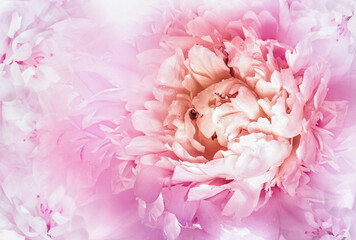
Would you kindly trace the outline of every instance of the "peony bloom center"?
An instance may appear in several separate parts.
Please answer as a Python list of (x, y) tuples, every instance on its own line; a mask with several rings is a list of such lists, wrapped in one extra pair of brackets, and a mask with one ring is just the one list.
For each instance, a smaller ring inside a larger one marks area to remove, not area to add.
[[(215, 159), (221, 159), (229, 155), (233, 155), (239, 164), (246, 164), (245, 160), (253, 163), (252, 170), (244, 168), (247, 172), (252, 172), (261, 174), (273, 166), (278, 167), (290, 155), (292, 147), (292, 138), (298, 135), (301, 129), (300, 117), (303, 115), (301, 97), (296, 85), (291, 89), (283, 87), (284, 76), (294, 79), (294, 77), (290, 70), (282, 68), (287, 64), (279, 59), (273, 59), (264, 52), (267, 43), (263, 42), (263, 46), (259, 49), (255, 49), (251, 52), (240, 38), (234, 41), (225, 43), (225, 48), (212, 50), (196, 44), (188, 52), (186, 59), (181, 51), (161, 65), (160, 88), (162, 88), (166, 66), (175, 64), (177, 75), (176, 97), (169, 103), (167, 116), (164, 121), (165, 127), (174, 131), (173, 150), (181, 160), (200, 162), (205, 162)], [(268, 43), (271, 47), (272, 54), (276, 54), (272, 43)], [(247, 156), (254, 160), (248, 160)], [(246, 176), (251, 174), (242, 174)]]

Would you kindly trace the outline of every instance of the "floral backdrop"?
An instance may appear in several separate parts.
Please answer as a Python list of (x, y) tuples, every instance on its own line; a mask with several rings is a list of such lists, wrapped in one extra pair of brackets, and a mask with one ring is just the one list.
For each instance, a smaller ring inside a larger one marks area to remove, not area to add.
[(356, 2), (352, 0), (172, 0), (130, 1), (102, 0), (0, 0), (0, 240), (144, 240), (173, 239), (270, 240), (343, 240), (356, 239), (356, 209), (355, 205), (356, 183), (356, 15)]

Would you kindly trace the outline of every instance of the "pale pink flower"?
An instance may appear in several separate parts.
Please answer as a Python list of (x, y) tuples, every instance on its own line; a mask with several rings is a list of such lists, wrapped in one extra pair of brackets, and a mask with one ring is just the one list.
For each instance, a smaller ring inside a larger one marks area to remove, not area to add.
[[(134, 186), (144, 220), (150, 225), (162, 227), (168, 239), (183, 238), (189, 229), (201, 229), (215, 237), (221, 233), (220, 224), (237, 224), (254, 218), (254, 212), (272, 206), (268, 199), (286, 195), (298, 199), (304, 207), (308, 203), (303, 197), (304, 190), (313, 187), (312, 174), (321, 172), (329, 164), (336, 167), (335, 159), (330, 157), (333, 153), (333, 131), (341, 125), (347, 109), (346, 101), (326, 100), (329, 84), (349, 71), (351, 65), (340, 65), (336, 53), (323, 51), (329, 43), (318, 49), (319, 40), (336, 36), (335, 47), (342, 41), (348, 41), (351, 47), (352, 33), (337, 33), (337, 24), (347, 25), (349, 20), (346, 11), (340, 21), (330, 17), (321, 20), (321, 28), (312, 27), (317, 23), (306, 20), (311, 26), (306, 32), (302, 32), (303, 16), (298, 13), (305, 11), (313, 12), (308, 4), (297, 2), (291, 4), (281, 1), (262, 2), (230, 1), (216, 5), (206, 0), (194, 7), (180, 0), (176, 5), (163, 8), (163, 18), (154, 17), (151, 28), (140, 37), (136, 43), (140, 52), (137, 56), (141, 66), (142, 84), (137, 86), (143, 96), (153, 93), (146, 101), (142, 101), (142, 108), (132, 112), (131, 117), (134, 129), (142, 134), (131, 139), (122, 155), (124, 167), (134, 160), (136, 164)], [(349, 227), (328, 230), (311, 231), (309, 225), (318, 228), (324, 216), (314, 207), (304, 208), (305, 225), (297, 227), (292, 231), (282, 224), (275, 234), (266, 229), (266, 239), (277, 239), (278, 230), (284, 232), (286, 239), (290, 231), (302, 234), (294, 236), (319, 236), (323, 233), (346, 237)], [(354, 59), (353, 48), (343, 49), (349, 58)], [(136, 101), (137, 95), (133, 92), (127, 102)], [(307, 219), (307, 211), (317, 216), (314, 220)], [(320, 21), (314, 14), (313, 21)], [(322, 32), (323, 26), (329, 33)], [(314, 196), (319, 201), (321, 196)], [(335, 225), (338, 220), (331, 220)]]
[[(124, 121), (120, 118), (126, 113), (124, 102), (116, 99), (119, 94), (124, 99), (125, 92), (117, 88), (125, 72), (115, 70), (122, 60), (114, 57), (112, 52), (124, 50), (129, 51), (124, 44), (118, 46), (115, 35), (110, 33), (108, 28), (101, 30), (106, 33), (98, 36), (98, 25), (85, 14), (86, 3), (81, 2), (32, 0), (34, 1), (1, 1), (1, 32), (0, 37), (5, 45), (1, 45), (0, 129), (0, 183), (0, 239), (27, 239), (55, 239), (59, 240), (116, 239), (116, 236), (130, 236), (133, 228), (140, 225), (136, 205), (127, 206), (126, 202), (136, 202), (132, 194), (122, 194), (120, 199), (112, 193), (111, 182), (111, 169), (116, 169), (114, 162), (123, 138), (119, 126), (124, 127)], [(107, 56), (101, 56), (102, 51), (107, 51)], [(128, 64), (123, 64), (122, 69), (128, 68)], [(111, 43), (113, 47), (108, 47), (106, 43)], [(93, 41), (88, 42), (89, 35)], [(126, 216), (132, 216), (129, 221)]]

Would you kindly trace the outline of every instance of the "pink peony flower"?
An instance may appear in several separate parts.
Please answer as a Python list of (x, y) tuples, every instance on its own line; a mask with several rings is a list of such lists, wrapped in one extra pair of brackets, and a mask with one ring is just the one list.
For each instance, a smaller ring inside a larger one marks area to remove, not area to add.
[[(135, 167), (134, 188), (142, 213), (142, 217), (147, 224), (162, 227), (168, 239), (183, 238), (192, 230), (202, 231), (216, 237), (221, 234), (222, 226), (242, 225), (263, 209), (271, 207), (270, 198), (301, 199), (301, 204), (306, 204), (303, 190), (313, 187), (311, 179), (329, 165), (335, 167), (338, 163), (331, 157), (333, 153), (332, 145), (333, 133), (341, 124), (347, 108), (346, 101), (326, 99), (329, 84), (347, 72), (351, 66), (339, 66), (334, 52), (326, 53), (315, 44), (335, 36), (333, 44), (338, 45), (340, 41), (354, 41), (351, 33), (338, 34), (334, 25), (346, 26), (352, 17), (345, 16), (340, 20), (330, 17), (320, 24), (329, 31), (329, 35), (314, 27), (317, 23), (306, 21), (312, 28), (302, 33), (300, 11), (311, 11), (308, 4), (297, 2), (289, 4), (282, 1), (261, 2), (230, 1), (218, 5), (205, 1), (194, 6), (181, 2), (163, 9), (160, 16), (153, 18), (152, 27), (139, 37), (136, 43), (139, 51), (138, 58), (141, 68), (142, 85), (137, 85), (127, 102), (136, 102), (137, 87), (143, 96), (147, 96), (138, 110), (130, 111), (133, 127), (140, 134), (133, 137), (122, 154), (124, 166), (133, 160)], [(310, 230), (310, 226), (292, 230), (295, 236), (289, 235), (290, 228), (282, 225), (280, 230), (259, 232), (267, 239), (278, 239), (278, 231), (288, 239), (300, 239), (321, 236), (322, 232), (331, 236), (348, 236), (347, 230)], [(305, 209), (303, 218), (313, 227), (319, 229), (320, 222), (310, 223), (308, 210), (318, 216), (319, 210)], [(347, 56), (353, 59), (355, 51), (343, 48)]]

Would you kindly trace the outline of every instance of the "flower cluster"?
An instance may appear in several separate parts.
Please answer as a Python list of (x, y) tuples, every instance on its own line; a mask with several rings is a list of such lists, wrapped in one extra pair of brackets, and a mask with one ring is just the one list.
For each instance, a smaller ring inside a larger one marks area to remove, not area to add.
[[(123, 115), (124, 104), (104, 93), (109, 88), (117, 88), (115, 81), (110, 82), (110, 78), (121, 79), (120, 72), (113, 70), (116, 66), (113, 52), (118, 50), (116, 39), (107, 27), (100, 30), (103, 34), (98, 36), (99, 23), (82, 9), (91, 8), (84, 2), (35, 0), (27, 1), (9, 1), (0, 2), (1, 34), (0, 91), (0, 238), (5, 240), (46, 239), (68, 240), (105, 239), (119, 235), (126, 237), (122, 232), (126, 226), (117, 224), (126, 216), (116, 213), (126, 209), (134, 216), (137, 211), (134, 207), (129, 208), (122, 203), (134, 199), (130, 196), (119, 200), (111, 192), (111, 162), (120, 148), (118, 142), (122, 141), (117, 129), (120, 124), (119, 116)], [(126, 228), (131, 228), (138, 223), (138, 218), (133, 217)], [(107, 51), (107, 56), (101, 56), (102, 51)], [(110, 94), (119, 94), (117, 89)], [(109, 42), (112, 46), (106, 49)]]
[[(355, 133), (355, 78), (356, 5), (353, 1), (309, 0), (199, 0), (195, 1), (179, 0), (162, 1), (151, 8), (145, 8), (138, 0), (133, 4), (111, 1), (29, 0), (19, 1), (5, 0), (0, 2), (0, 160), (0, 239), (12, 240), (45, 240), (190, 239), (253, 239), (276, 240), (324, 239), (353, 239), (356, 235), (354, 199), (356, 195)], [(137, 24), (132, 23), (137, 13), (145, 13)]]

